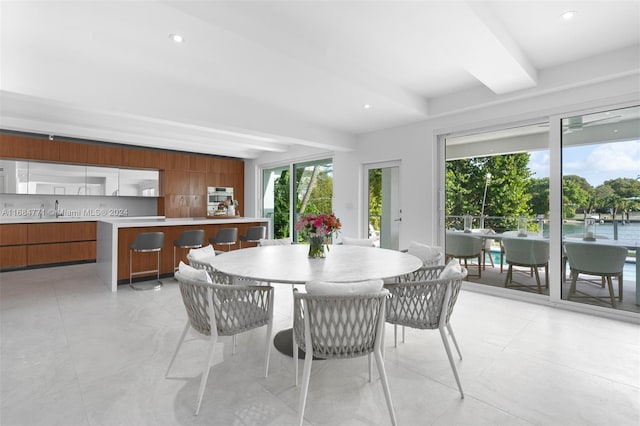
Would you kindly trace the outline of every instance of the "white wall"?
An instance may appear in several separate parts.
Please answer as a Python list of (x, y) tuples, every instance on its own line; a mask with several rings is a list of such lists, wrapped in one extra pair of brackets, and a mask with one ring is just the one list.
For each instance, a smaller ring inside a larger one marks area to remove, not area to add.
[[(514, 96), (508, 101), (495, 101), (491, 104), (456, 114), (433, 118), (420, 123), (380, 131), (360, 136), (357, 149), (351, 152), (334, 152), (334, 210), (343, 223), (343, 234), (357, 236), (363, 229), (363, 204), (362, 200), (363, 164), (396, 160), (401, 162), (401, 182), (400, 201), (403, 212), (403, 220), (400, 232), (400, 247), (405, 248), (412, 239), (434, 244), (439, 243), (437, 182), (441, 168), (438, 160), (437, 135), (476, 129), (487, 129), (507, 124), (520, 124), (554, 115), (573, 115), (578, 112), (595, 108), (607, 108), (623, 104), (640, 103), (640, 82), (637, 73), (608, 81), (579, 85), (558, 92), (538, 94), (520, 98)], [(282, 164), (307, 158), (314, 155), (320, 157), (318, 151), (306, 150), (297, 150), (291, 152), (266, 155), (248, 162), (245, 169), (247, 207), (256, 208), (256, 179), (255, 170), (263, 165)], [(250, 210), (256, 214), (258, 210)]]

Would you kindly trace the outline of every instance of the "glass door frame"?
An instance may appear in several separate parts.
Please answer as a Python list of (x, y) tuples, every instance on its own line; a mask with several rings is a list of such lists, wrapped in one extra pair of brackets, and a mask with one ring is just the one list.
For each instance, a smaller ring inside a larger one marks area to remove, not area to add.
[[(398, 167), (398, 188), (402, 187), (402, 164), (401, 160), (389, 160), (391, 161), (368, 163), (362, 164), (362, 198), (361, 202), (362, 207), (360, 233), (359, 238), (368, 238), (369, 232), (369, 171), (375, 169), (381, 169), (385, 168)], [(401, 227), (402, 211), (401, 191), (398, 191), (398, 205), (400, 217), (400, 222), (399, 226)]]
[(551, 113), (546, 116), (539, 116), (522, 121), (505, 122), (500, 124), (484, 127), (470, 128), (436, 129), (433, 134), (436, 139), (437, 171), (437, 233), (437, 244), (444, 246), (445, 236), (445, 207), (446, 148), (445, 143), (446, 137), (459, 133), (489, 131), (525, 123), (530, 123), (542, 120), (549, 122), (549, 225), (550, 260), (549, 265), (549, 295), (539, 299), (536, 295), (523, 292), (515, 292), (500, 288), (494, 288), (472, 283), (465, 283), (465, 287), (472, 290), (496, 295), (504, 297), (557, 306), (566, 309), (617, 319), (640, 321), (640, 317), (637, 313), (565, 300), (561, 299), (562, 259), (562, 120), (573, 116), (590, 114), (638, 105), (638, 100), (630, 100), (625, 102), (618, 102), (610, 104), (603, 103), (597, 106)]

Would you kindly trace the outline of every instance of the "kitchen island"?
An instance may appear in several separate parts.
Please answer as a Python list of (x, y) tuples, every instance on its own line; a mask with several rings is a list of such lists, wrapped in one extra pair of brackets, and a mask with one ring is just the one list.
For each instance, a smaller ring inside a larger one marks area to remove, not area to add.
[[(165, 232), (164, 246), (160, 256), (160, 276), (172, 276), (174, 271), (173, 260), (173, 241), (179, 238), (184, 230), (205, 229), (205, 245), (209, 244), (208, 239), (214, 236), (219, 229), (227, 227), (237, 227), (239, 236), (245, 234), (248, 227), (253, 226), (263, 225), (270, 229), (268, 218), (235, 217), (222, 217), (220, 218), (190, 218), (170, 219), (160, 218), (144, 219), (114, 218), (97, 220), (96, 257), (98, 276), (111, 291), (116, 292), (118, 284), (128, 283), (129, 277), (129, 246), (135, 239), (138, 234), (144, 232)], [(133, 260), (133, 271), (154, 269), (156, 265), (156, 253), (136, 253)], [(178, 250), (176, 263), (185, 258), (187, 250)], [(237, 244), (228, 249), (238, 248)], [(150, 274), (149, 279), (153, 278), (154, 274)]]

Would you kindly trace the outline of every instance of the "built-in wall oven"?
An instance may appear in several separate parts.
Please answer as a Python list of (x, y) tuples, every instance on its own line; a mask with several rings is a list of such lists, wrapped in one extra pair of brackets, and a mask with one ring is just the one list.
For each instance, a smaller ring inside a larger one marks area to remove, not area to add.
[(207, 194), (207, 216), (213, 216), (218, 207), (219, 203), (229, 200), (233, 200), (233, 187), (208, 187)]

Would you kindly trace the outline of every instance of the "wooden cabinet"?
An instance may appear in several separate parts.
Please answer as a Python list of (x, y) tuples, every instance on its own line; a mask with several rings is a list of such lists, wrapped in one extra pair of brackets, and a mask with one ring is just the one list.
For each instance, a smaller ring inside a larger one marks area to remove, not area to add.
[(200, 154), (189, 154), (180, 152), (122, 146), (96, 142), (86, 143), (67, 141), (49, 140), (46, 136), (38, 137), (0, 133), (0, 157), (16, 159), (29, 159), (45, 161), (130, 168), (155, 169), (160, 170), (160, 189), (158, 201), (158, 213), (167, 217), (199, 217), (206, 216), (206, 191), (208, 186), (234, 188), (234, 197), (241, 202), (238, 212), (242, 216), (242, 202), (244, 198), (244, 160), (221, 158)]
[(106, 145), (91, 144), (87, 146), (88, 151), (87, 156), (87, 160), (88, 164), (97, 165), (122, 166), (123, 150), (121, 147)]
[(7, 269), (18, 268), (27, 266), (27, 246), (21, 245), (23, 246), (4, 246), (0, 247), (0, 269)]
[(89, 145), (81, 143), (76, 143), (63, 141), (59, 141), (59, 160), (62, 162), (75, 163), (86, 164), (88, 161), (88, 151)]
[(58, 141), (46, 139), (34, 139), (29, 140), (28, 153), (28, 158), (33, 160), (50, 161), (56, 162), (60, 160), (60, 146)]
[(27, 224), (0, 224), (0, 246), (4, 246), (24, 244), (27, 239)]
[(47, 222), (45, 223), (10, 224), (0, 224), (0, 269), (10, 269), (38, 265), (43, 265), (96, 260), (96, 222)]
[[(238, 228), (238, 235), (245, 235), (249, 226), (267, 225), (265, 222), (250, 222), (246, 223), (212, 224), (167, 226), (122, 228), (118, 229), (118, 249), (117, 279), (119, 284), (128, 283), (129, 275), (129, 246), (135, 239), (138, 234), (144, 232), (165, 232), (164, 246), (160, 253), (160, 274), (166, 276), (173, 273), (173, 241), (178, 238), (184, 230), (204, 229), (205, 233), (205, 241), (204, 245), (208, 245), (208, 239), (214, 236), (220, 228), (233, 227)], [(157, 264), (157, 253), (134, 253), (132, 263), (132, 271), (145, 271), (155, 269)], [(187, 249), (176, 249), (176, 265), (181, 260), (186, 262)], [(229, 247), (219, 246), (215, 249), (233, 250), (239, 248), (239, 242)], [(243, 247), (256, 245), (251, 243), (243, 244)], [(149, 273), (150, 278), (156, 273)]]
[(28, 158), (28, 145), (25, 141), (23, 137), (18, 136), (10, 134), (0, 134), (0, 157), (5, 158), (20, 159), (24, 159)]
[(164, 177), (165, 181), (163, 186), (165, 195), (174, 195), (178, 194), (183, 195), (190, 193), (190, 174), (188, 171), (170, 170), (166, 170), (164, 173)]
[(186, 171), (190, 169), (190, 156), (186, 154), (172, 152), (167, 154), (166, 163), (166, 170), (181, 170)]
[(202, 172), (190, 172), (189, 177), (190, 186), (189, 190), (189, 194), (194, 195), (205, 195), (207, 190), (205, 180), (206, 174)]
[(190, 157), (190, 161), (189, 170), (193, 171), (206, 172), (207, 170), (207, 166), (208, 158), (202, 155), (191, 155)]
[(96, 260), (96, 241), (82, 241), (78, 242), (73, 242), (27, 245), (27, 257), (29, 265), (35, 265), (52, 264), (74, 262)]
[(138, 149), (128, 149), (123, 149), (122, 164), (123, 166), (133, 168), (145, 168), (145, 156), (148, 150)]
[(158, 150), (151, 150), (151, 149), (146, 152), (144, 157), (145, 159), (144, 163), (144, 167), (150, 169), (164, 169), (166, 165), (166, 158), (167, 154), (165, 152)]
[(64, 222), (62, 223), (32, 223), (28, 224), (28, 229), (27, 242), (30, 244), (59, 242), (63, 242), (96, 240), (96, 222)]

